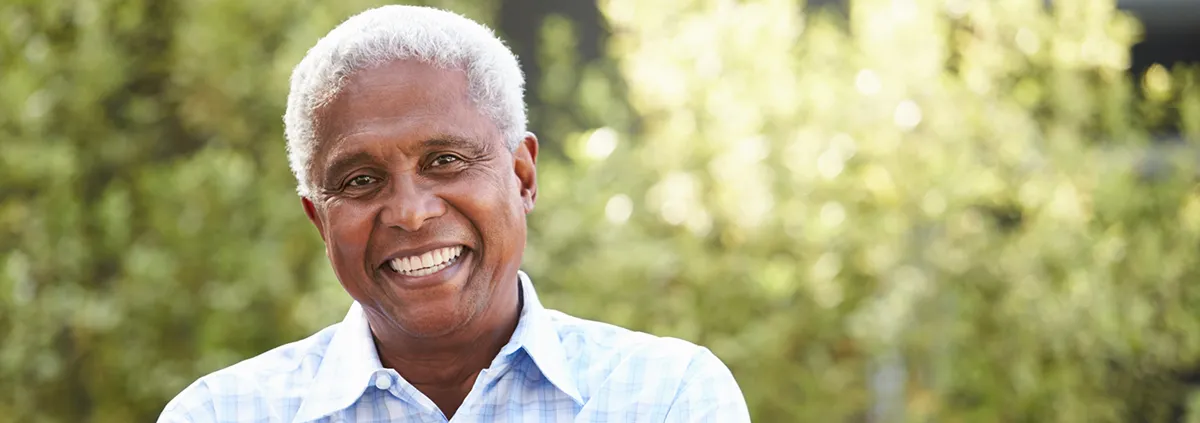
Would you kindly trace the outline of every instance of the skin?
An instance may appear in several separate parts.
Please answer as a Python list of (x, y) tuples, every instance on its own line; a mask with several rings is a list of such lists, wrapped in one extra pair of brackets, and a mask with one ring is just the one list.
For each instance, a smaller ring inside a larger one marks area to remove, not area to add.
[[(526, 216), (533, 208), (537, 193), (535, 165), (539, 142), (528, 132), (515, 151), (508, 149), (494, 121), (481, 114), (468, 95), (466, 73), (405, 60), (357, 72), (348, 79), (341, 92), (317, 113), (319, 146), (309, 175), (318, 192), (301, 203), (326, 244), (326, 253), (339, 280), (351, 297), (363, 305), (383, 365), (396, 371), (452, 418), (481, 370), (486, 368), (509, 340), (517, 324), (520, 305), (517, 274), (526, 240)], [(430, 276), (412, 277), (395, 272), (386, 264), (390, 258), (404, 257), (454, 245), (465, 246), (464, 253), (449, 267)]]

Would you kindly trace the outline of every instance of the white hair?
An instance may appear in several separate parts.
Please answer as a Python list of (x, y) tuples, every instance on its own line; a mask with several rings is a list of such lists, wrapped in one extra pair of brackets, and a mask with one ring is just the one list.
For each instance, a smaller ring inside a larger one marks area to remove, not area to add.
[(309, 179), (313, 155), (317, 148), (315, 112), (334, 98), (352, 73), (398, 60), (415, 60), (441, 68), (462, 70), (466, 73), (470, 98), (483, 115), (493, 120), (510, 150), (515, 150), (526, 129), (526, 112), (523, 97), (524, 79), (515, 56), (487, 27), (453, 12), (418, 6), (390, 5), (365, 11), (349, 18), (317, 42), (293, 70), (286, 111), (284, 117), (289, 164), (298, 182), (298, 194), (311, 198), (314, 187)]

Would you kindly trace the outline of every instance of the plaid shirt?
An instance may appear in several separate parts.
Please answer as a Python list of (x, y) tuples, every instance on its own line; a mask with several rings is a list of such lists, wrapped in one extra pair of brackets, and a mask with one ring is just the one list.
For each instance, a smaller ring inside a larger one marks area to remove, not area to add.
[[(470, 392), (450, 422), (749, 422), (747, 407), (741, 391), (727, 367), (707, 349), (682, 340), (658, 337), (576, 317), (542, 307), (526, 274), (519, 273), (524, 304), (514, 334), (488, 368), (481, 371)], [(382, 367), (362, 307), (354, 302), (344, 320), (313, 335), (200, 378), (169, 403), (158, 422), (448, 422), (436, 405), (393, 370)]]

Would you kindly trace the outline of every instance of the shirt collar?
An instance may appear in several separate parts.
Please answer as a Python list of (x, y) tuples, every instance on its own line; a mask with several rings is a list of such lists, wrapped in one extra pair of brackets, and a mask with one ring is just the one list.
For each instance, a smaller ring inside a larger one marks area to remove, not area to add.
[[(364, 311), (358, 302), (354, 302), (331, 339), (308, 391), (304, 396), (294, 421), (301, 422), (316, 420), (351, 406), (362, 394), (376, 372), (383, 369)], [(516, 328), (510, 340), (501, 350), (491, 367), (503, 366), (517, 351), (525, 351), (548, 381), (579, 404), (583, 404), (574, 379), (567, 370), (566, 355), (548, 311), (541, 304), (529, 278), (523, 271), (518, 271), (523, 305)]]
[(383, 369), (364, 310), (359, 302), (353, 302), (346, 316), (333, 335), (308, 390), (304, 395), (294, 421), (305, 422), (316, 420), (348, 407), (354, 403), (362, 394), (376, 371)]
[(529, 356), (545, 378), (562, 392), (574, 400), (577, 404), (582, 405), (583, 401), (578, 391), (576, 382), (568, 371), (565, 352), (557, 328), (551, 318), (549, 311), (543, 307), (529, 278), (523, 271), (518, 271), (523, 305), (518, 324), (509, 343), (501, 349), (498, 359), (509, 356), (518, 349), (522, 350)]

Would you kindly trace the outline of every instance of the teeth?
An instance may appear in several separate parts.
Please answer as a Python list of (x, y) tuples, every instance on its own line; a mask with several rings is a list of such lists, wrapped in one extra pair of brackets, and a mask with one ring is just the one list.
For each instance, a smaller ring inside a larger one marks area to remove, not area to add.
[(410, 276), (423, 276), (435, 273), (447, 267), (462, 253), (463, 247), (459, 246), (441, 248), (418, 255), (394, 259), (389, 264), (393, 271), (402, 274)]

